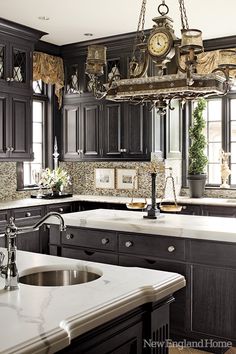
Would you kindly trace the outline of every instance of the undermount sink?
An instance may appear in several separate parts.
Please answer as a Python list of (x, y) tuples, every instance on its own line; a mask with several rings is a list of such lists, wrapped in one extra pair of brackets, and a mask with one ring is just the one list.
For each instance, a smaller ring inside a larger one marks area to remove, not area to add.
[(46, 286), (51, 287), (56, 286), (60, 287), (61, 286), (65, 286), (81, 284), (93, 281), (101, 277), (103, 273), (99, 270), (94, 268), (88, 267), (81, 268), (75, 269), (50, 269), (50, 267), (44, 267), (44, 270), (42, 266), (40, 271), (31, 271), (31, 273), (20, 276), (19, 282), (23, 284), (37, 286)]

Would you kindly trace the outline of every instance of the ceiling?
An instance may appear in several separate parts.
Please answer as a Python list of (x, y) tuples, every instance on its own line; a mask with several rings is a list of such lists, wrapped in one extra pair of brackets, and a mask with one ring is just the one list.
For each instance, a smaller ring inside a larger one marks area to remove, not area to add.
[[(41, 39), (54, 44), (60, 45), (83, 41), (98, 38), (136, 31), (141, 4), (141, 0), (70, 0), (66, 1), (58, 0), (0, 0), (1, 17), (50, 33)], [(185, 4), (189, 21), (189, 27), (194, 28), (201, 29), (203, 33), (203, 39), (208, 39), (233, 35), (236, 35), (235, 19), (236, 7), (236, 0), (228, 0), (224, 3), (218, 0), (185, 0)], [(180, 37), (180, 17), (178, 0), (166, 0), (166, 4), (170, 7), (169, 16), (173, 18), (176, 36)], [(158, 16), (157, 8), (162, 0), (148, 0), (146, 14), (145, 28), (152, 28), (152, 18)], [(45, 21), (38, 19), (39, 16), (46, 16), (51, 19)], [(93, 37), (86, 37), (83, 33), (93, 33)]]

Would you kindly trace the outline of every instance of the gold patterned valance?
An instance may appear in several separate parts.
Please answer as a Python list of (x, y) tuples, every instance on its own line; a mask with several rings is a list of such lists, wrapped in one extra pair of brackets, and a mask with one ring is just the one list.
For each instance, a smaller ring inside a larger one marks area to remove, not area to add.
[[(216, 50), (214, 51), (204, 52), (198, 55), (197, 56), (197, 63), (198, 61), (197, 68), (197, 73), (202, 74), (206, 74), (210, 73), (215, 69), (217, 68), (220, 63), (220, 50)], [(224, 62), (226, 62), (231, 63), (236, 65), (236, 55), (228, 54), (227, 53), (227, 49), (224, 55)], [(181, 56), (181, 67), (185, 68), (184, 67), (184, 62), (185, 60), (184, 56)], [(230, 73), (232, 76), (236, 76), (236, 70), (231, 70)], [(235, 48), (230, 49), (235, 51)]]
[(34, 52), (33, 57), (33, 81), (41, 80), (45, 83), (55, 85), (55, 94), (58, 98), (59, 108), (61, 108), (62, 102), (62, 89), (64, 86), (64, 73), (63, 62), (62, 58), (50, 55), (40, 52)]

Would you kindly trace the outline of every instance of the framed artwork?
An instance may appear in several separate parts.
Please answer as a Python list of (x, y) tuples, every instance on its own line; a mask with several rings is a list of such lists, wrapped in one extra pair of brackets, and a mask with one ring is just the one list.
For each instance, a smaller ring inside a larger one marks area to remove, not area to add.
[(95, 171), (95, 188), (101, 188), (110, 189), (114, 189), (115, 187), (115, 176), (114, 169), (112, 168), (96, 168)]
[(138, 187), (137, 174), (137, 170), (135, 169), (118, 169), (116, 170), (117, 178), (117, 189), (137, 189)]

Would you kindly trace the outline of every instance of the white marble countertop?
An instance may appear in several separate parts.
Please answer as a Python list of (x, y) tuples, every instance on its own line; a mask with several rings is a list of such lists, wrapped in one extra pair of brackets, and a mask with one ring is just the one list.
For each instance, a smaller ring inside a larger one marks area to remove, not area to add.
[[(103, 229), (119, 231), (162, 235), (189, 238), (193, 238), (205, 240), (211, 240), (227, 242), (236, 242), (236, 219), (234, 218), (198, 216), (171, 214), (162, 214), (156, 219), (144, 219), (143, 216), (147, 214), (146, 212), (132, 211), (125, 211), (102, 209), (85, 211), (67, 214), (63, 215), (66, 225), (71, 226), (77, 226)], [(47, 220), (54, 223), (56, 219)]]
[(4, 279), (0, 277), (0, 305), (1, 309), (0, 354), (40, 354), (53, 353), (69, 345), (72, 339), (116, 317), (145, 303), (159, 300), (171, 294), (185, 286), (185, 278), (179, 274), (138, 268), (129, 268), (63, 258), (17, 251), (17, 262), (20, 275), (42, 270), (49, 266), (54, 269), (68, 268), (73, 269), (93, 270), (103, 275), (96, 280), (88, 283), (70, 286), (58, 287), (47, 287), (33, 286), (21, 284), (18, 290), (12, 291), (4, 291)]
[[(55, 204), (59, 203), (80, 201), (97, 202), (106, 203), (125, 204), (131, 201), (131, 197), (107, 196), (85, 195), (74, 195), (73, 197), (65, 198), (46, 199), (28, 198), (21, 199), (9, 201), (0, 201), (0, 210), (9, 209), (13, 209), (17, 208), (26, 207)], [(188, 204), (203, 205), (218, 205), (230, 207), (231, 206), (236, 206), (236, 199), (210, 198), (196, 198), (180, 197), (180, 195), (177, 199), (178, 203), (184, 204), (184, 203)], [(133, 201), (136, 202), (144, 202), (144, 198), (134, 198)], [(148, 203), (151, 204), (151, 199), (147, 199)], [(160, 202), (160, 199), (157, 199), (157, 203)]]

